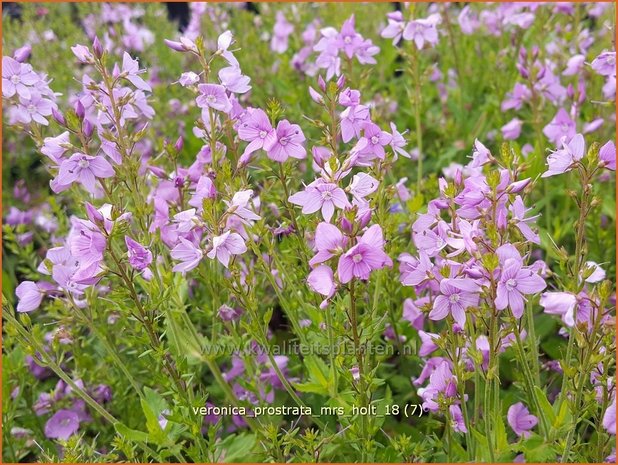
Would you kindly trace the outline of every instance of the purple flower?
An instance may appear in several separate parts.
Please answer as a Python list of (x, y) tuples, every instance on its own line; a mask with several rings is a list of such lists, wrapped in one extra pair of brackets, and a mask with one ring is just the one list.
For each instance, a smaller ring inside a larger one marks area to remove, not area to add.
[(171, 251), (171, 257), (175, 260), (179, 260), (182, 262), (177, 264), (173, 267), (172, 271), (177, 272), (186, 272), (191, 270), (198, 266), (204, 255), (202, 250), (186, 239), (182, 237), (178, 237), (179, 242)]
[(125, 51), (123, 57), (121, 77), (123, 77), (130, 81), (137, 89), (149, 92), (153, 91), (152, 90), (149, 84), (146, 83), (138, 74), (144, 71), (139, 71), (139, 65), (138, 61), (134, 59)]
[(16, 110), (16, 117), (18, 121), (24, 124), (29, 124), (32, 120), (42, 125), (46, 126), (49, 124), (46, 118), (52, 114), (52, 110), (55, 104), (51, 101), (42, 97), (38, 91), (32, 90), (29, 100), (23, 97), (20, 97), (20, 102)]
[(615, 145), (613, 141), (609, 141), (601, 147), (599, 151), (599, 158), (603, 166), (608, 169), (614, 171), (616, 170), (616, 149)]
[(440, 20), (440, 14), (433, 14), (424, 19), (419, 19), (408, 22), (403, 32), (403, 38), (406, 40), (413, 40), (419, 50), (423, 48), (426, 42), (431, 46), (436, 45), (439, 39), (438, 32), (436, 27)]
[(434, 341), (440, 338), (438, 334), (430, 333), (420, 330), (419, 329), (418, 334), (421, 340), (421, 345), (417, 354), (421, 357), (425, 357), (435, 351), (438, 347)]
[(244, 165), (248, 161), (251, 154), (267, 145), (272, 145), (277, 136), (275, 131), (272, 127), (267, 115), (262, 109), (248, 109), (246, 116), (242, 118), (237, 129), (238, 136), (241, 140), (249, 142), (242, 155), (241, 159)]
[(353, 15), (345, 21), (337, 38), (339, 48), (343, 49), (344, 52), (348, 58), (352, 58), (357, 48), (363, 42), (362, 36), (355, 31), (355, 16)]
[(307, 185), (304, 191), (299, 192), (290, 196), (288, 200), (293, 204), (302, 206), (302, 214), (311, 214), (321, 209), (322, 214), (325, 221), (330, 222), (334, 213), (335, 207), (342, 209), (347, 208), (351, 206), (343, 190), (334, 183), (328, 183), (320, 178)]
[(217, 314), (224, 321), (236, 321), (239, 319), (243, 312), (241, 309), (231, 307), (225, 304), (224, 304), (219, 307)]
[(384, 147), (390, 144), (392, 140), (392, 135), (385, 131), (383, 131), (375, 124), (367, 121), (363, 126), (364, 131), (362, 136), (352, 151), (358, 153), (360, 161), (366, 162), (378, 158), (382, 160), (385, 158), (385, 151)]
[(449, 412), (450, 416), (451, 424), (453, 431), (461, 433), (467, 433), (467, 427), (466, 427), (463, 415), (459, 406), (455, 404), (449, 406)]
[(238, 255), (247, 251), (247, 248), (243, 239), (238, 233), (234, 233), (230, 231), (226, 231), (222, 235), (214, 237), (212, 240), (212, 250), (206, 255), (212, 259), (216, 258), (227, 268), (232, 255)]
[(562, 319), (567, 326), (572, 327), (575, 325), (575, 319), (574, 310), (577, 303), (577, 298), (574, 294), (566, 292), (546, 292), (541, 295), (540, 304), (544, 309), (544, 313), (551, 314), (560, 315)]
[(269, 138), (265, 143), (263, 148), (267, 153), (268, 158), (281, 163), (285, 161), (290, 157), (300, 159), (306, 158), (306, 151), (302, 144), (306, 139), (299, 125), (295, 124), (290, 124), (289, 121), (284, 119), (278, 123), (275, 133), (276, 138)]
[(78, 431), (80, 423), (78, 413), (72, 410), (62, 409), (57, 412), (46, 422), (44, 430), (46, 437), (53, 439), (67, 440), (67, 439)]
[(611, 404), (604, 413), (603, 420), (603, 427), (611, 434), (616, 435), (616, 399), (615, 396)]
[(524, 122), (517, 118), (515, 118), (501, 128), (504, 139), (509, 140), (513, 140), (517, 139), (520, 135), (523, 123)]
[(528, 225), (529, 222), (533, 222), (539, 215), (527, 218), (525, 216), (530, 209), (526, 209), (521, 196), (517, 195), (510, 208), (516, 226), (527, 240), (540, 245), (540, 238)]
[(287, 21), (282, 11), (277, 11), (275, 26), (274, 24), (273, 36), (271, 40), (271, 50), (277, 53), (284, 53), (288, 47), (288, 37), (293, 33), (294, 29), (293, 25)]
[(94, 63), (94, 55), (92, 54), (87, 46), (77, 44), (73, 46), (72, 45), (71, 50), (77, 59), (82, 63)]
[[(58, 186), (69, 186), (75, 182), (79, 182), (92, 194), (96, 194), (96, 178), (106, 178), (113, 177), (115, 173), (113, 168), (107, 160), (101, 156), (91, 156), (81, 153), (75, 153), (68, 159), (63, 161), (60, 166), (58, 175), (55, 179)], [(60, 190), (53, 189), (56, 193)]]
[(201, 108), (210, 108), (227, 113), (232, 109), (231, 103), (226, 93), (225, 89), (222, 85), (214, 84), (200, 84), (198, 87), (200, 94), (196, 99), (197, 106)]
[(537, 417), (531, 414), (527, 408), (523, 403), (519, 402), (510, 406), (507, 413), (507, 420), (509, 425), (518, 436), (529, 437), (530, 435), (530, 431), (538, 422)]
[(198, 83), (200, 80), (199, 75), (193, 72), (185, 72), (183, 73), (182, 73), (178, 81), (183, 87), (191, 86)]
[(240, 94), (245, 93), (251, 89), (251, 86), (249, 85), (250, 79), (248, 76), (243, 75), (239, 67), (235, 66), (230, 66), (221, 69), (218, 74), (221, 84), (230, 92)]
[(542, 177), (548, 177), (570, 171), (575, 163), (583, 158), (585, 150), (585, 145), (584, 138), (581, 134), (577, 134), (566, 144), (566, 138), (561, 139), (562, 148), (553, 152), (547, 157), (548, 168), (542, 175)]
[(381, 227), (376, 224), (369, 228), (358, 241), (358, 243), (341, 256), (338, 263), (338, 274), (340, 282), (347, 283), (355, 277), (364, 280), (369, 279), (371, 271), (380, 269), (386, 266), (392, 266), (392, 261), (388, 255), (384, 252), (384, 241)]
[(33, 71), (31, 65), (27, 64), (21, 63), (10, 57), (6, 56), (2, 58), (2, 92), (4, 97), (9, 98), (16, 94), (20, 97), (26, 99), (30, 99), (31, 95), (31, 87), (41, 80), (38, 75)]
[(565, 137), (569, 140), (575, 136), (576, 132), (576, 125), (564, 108), (560, 108), (550, 123), (544, 127), (543, 132), (548, 139), (556, 145), (558, 145), (562, 138)]
[(17, 287), (15, 291), (19, 301), (15, 311), (22, 313), (25, 312), (30, 312), (38, 309), (45, 294), (44, 290), (40, 288), (38, 284), (31, 281), (22, 281)]
[(520, 260), (513, 258), (507, 258), (504, 263), (497, 289), (497, 296), (495, 300), (497, 310), (503, 310), (508, 307), (512, 310), (514, 316), (519, 319), (523, 315), (525, 298), (522, 295), (534, 294), (539, 292), (546, 288), (546, 284), (542, 277), (527, 267), (523, 267)]
[(378, 189), (379, 183), (377, 180), (367, 173), (362, 172), (353, 176), (352, 180), (348, 188), (349, 192), (352, 194), (355, 199), (360, 200), (370, 195)]
[(317, 251), (316, 255), (308, 262), (312, 266), (326, 261), (334, 256), (342, 253), (347, 243), (347, 239), (336, 226), (326, 222), (322, 222), (317, 225), (315, 236), (315, 247)]
[(512, 92), (507, 93), (507, 98), (502, 102), (501, 107), (501, 111), (506, 111), (510, 109), (516, 109), (518, 110), (522, 108), (524, 102), (529, 100), (532, 94), (529, 88), (525, 85), (520, 83), (516, 83)]
[(308, 286), (314, 291), (328, 298), (330, 298), (334, 293), (336, 289), (334, 282), (333, 271), (328, 265), (320, 265), (311, 271), (307, 279)]
[(199, 178), (195, 191), (188, 203), (191, 206), (195, 207), (197, 211), (201, 211), (203, 207), (203, 203), (204, 199), (214, 199), (216, 196), (216, 189), (211, 177), (204, 175)]
[(397, 45), (401, 41), (406, 24), (403, 19), (402, 11), (395, 11), (387, 14), (387, 19), (388, 23), (386, 27), (381, 31), (381, 37), (386, 38), (393, 38), (393, 45)]
[(151, 264), (152, 260), (152, 253), (145, 247), (134, 240), (128, 236), (125, 236), (125, 243), (127, 247), (128, 251), (129, 264), (135, 269), (139, 271), (143, 271), (145, 269)]
[(592, 61), (591, 65), (592, 69), (600, 75), (607, 76), (615, 76), (616, 72), (616, 52), (612, 52), (604, 51)]
[(464, 328), (466, 319), (465, 310), (469, 307), (478, 305), (479, 297), (478, 293), (480, 290), (479, 286), (474, 280), (466, 278), (453, 278), (451, 279), (443, 279), (440, 283), (440, 294), (435, 299), (432, 311), (429, 314), (429, 318), (433, 320), (442, 320), (450, 313), (457, 324)]
[(582, 71), (585, 60), (585, 56), (580, 54), (576, 54), (569, 59), (567, 63), (566, 67), (562, 74), (566, 76), (578, 75)]
[(61, 158), (70, 146), (69, 132), (66, 131), (58, 136), (54, 137), (46, 137), (43, 142), (44, 142), (41, 148), (41, 152), (52, 160), (56, 164), (60, 164)]
[(369, 109), (363, 105), (348, 106), (340, 115), (341, 121), (340, 123), (341, 127), (341, 133), (343, 142), (346, 143), (355, 137), (360, 137), (361, 131), (363, 128), (363, 124), (369, 120)]

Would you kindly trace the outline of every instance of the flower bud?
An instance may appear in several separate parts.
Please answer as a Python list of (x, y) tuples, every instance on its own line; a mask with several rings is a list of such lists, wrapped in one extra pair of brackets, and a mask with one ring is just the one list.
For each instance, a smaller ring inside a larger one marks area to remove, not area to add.
[(529, 77), (529, 73), (527, 69), (523, 66), (521, 64), (517, 63), (516, 66), (520, 74), (524, 79), (528, 79)]
[(103, 216), (93, 205), (88, 202), (86, 202), (86, 213), (90, 221), (95, 224), (99, 226), (101, 226), (104, 222), (104, 218)]
[(77, 100), (74, 109), (77, 116), (80, 120), (83, 120), (85, 116), (85, 109), (83, 105), (80, 100)]
[(95, 36), (92, 47), (93, 49), (94, 54), (97, 58), (101, 58), (104, 52), (104, 49), (97, 36)]
[(188, 51), (183, 45), (182, 43), (176, 41), (172, 41), (167, 39), (164, 39), (164, 43), (171, 49), (180, 52), (184, 52)]
[(82, 127), (82, 131), (85, 136), (89, 139), (92, 135), (94, 130), (94, 125), (88, 120), (84, 120)]
[(184, 144), (184, 140), (182, 136), (179, 136), (174, 145), (174, 149), (178, 152), (182, 151)]
[(338, 79), (336, 84), (337, 84), (338, 89), (341, 90), (343, 89), (346, 81), (345, 76), (342, 74)]
[(310, 86), (309, 88), (309, 92), (311, 97), (313, 101), (319, 104), (323, 104), (324, 102), (323, 98), (314, 88)]
[(13, 55), (13, 58), (17, 61), (21, 63), (25, 62), (30, 56), (32, 50), (30, 45), (24, 45), (16, 50)]
[(55, 108), (52, 108), (52, 115), (53, 117), (59, 125), (64, 126), (62, 127), (66, 126), (66, 121), (64, 117), (60, 111)]
[(326, 83), (321, 75), (318, 78), (318, 85), (323, 92), (326, 92)]

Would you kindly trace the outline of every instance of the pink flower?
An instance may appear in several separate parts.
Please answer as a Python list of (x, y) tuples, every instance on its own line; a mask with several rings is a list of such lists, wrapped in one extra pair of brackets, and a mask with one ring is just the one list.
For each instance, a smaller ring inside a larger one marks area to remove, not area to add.
[(518, 138), (521, 132), (522, 124), (523, 126), (523, 122), (517, 118), (515, 118), (501, 128), (504, 139), (509, 140), (514, 140)]
[(42, 97), (38, 91), (33, 90), (29, 99), (20, 96), (20, 101), (16, 111), (16, 117), (18, 121), (24, 124), (28, 124), (33, 121), (42, 125), (46, 126), (49, 124), (46, 118), (51, 115), (55, 104), (52, 101)]
[(238, 255), (247, 251), (247, 248), (243, 239), (238, 233), (234, 233), (230, 231), (227, 231), (219, 236), (214, 237), (212, 240), (213, 249), (206, 255), (213, 260), (215, 257), (227, 268), (232, 255)]
[(577, 303), (577, 298), (574, 294), (566, 292), (546, 292), (541, 295), (540, 301), (540, 305), (544, 308), (544, 312), (548, 314), (560, 315), (562, 319), (567, 326), (572, 327), (575, 325), (575, 319), (574, 310)]
[(565, 137), (569, 140), (575, 136), (576, 132), (576, 125), (564, 108), (560, 108), (550, 123), (544, 127), (543, 132), (548, 139), (556, 145)]
[(369, 120), (369, 109), (363, 105), (348, 106), (340, 115), (341, 120), (340, 124), (341, 128), (342, 139), (345, 144), (355, 137), (360, 137), (361, 131), (363, 127), (363, 123)]
[(199, 179), (194, 193), (188, 203), (191, 206), (195, 207), (198, 211), (202, 211), (203, 203), (204, 199), (214, 199), (216, 196), (216, 189), (212, 180), (209, 176), (203, 174)]
[(599, 158), (603, 166), (610, 170), (615, 171), (616, 169), (616, 149), (613, 141), (609, 141), (601, 147), (599, 151)]
[(380, 269), (386, 266), (392, 266), (392, 261), (388, 255), (384, 252), (384, 241), (381, 227), (376, 224), (369, 228), (358, 241), (358, 243), (341, 256), (338, 263), (338, 274), (340, 282), (347, 283), (355, 277), (364, 280), (369, 279), (371, 271)]
[(439, 39), (438, 32), (436, 27), (440, 20), (440, 14), (433, 14), (424, 19), (419, 19), (408, 22), (403, 32), (403, 38), (408, 41), (413, 40), (419, 50), (423, 48), (426, 42), (431, 46), (436, 45)]
[(21, 63), (10, 57), (6, 56), (2, 58), (2, 92), (4, 97), (9, 98), (16, 94), (22, 98), (29, 99), (31, 96), (31, 87), (41, 80), (38, 75), (33, 71), (31, 65)]
[(388, 23), (386, 27), (381, 31), (381, 37), (386, 38), (393, 38), (393, 45), (397, 45), (401, 41), (406, 24), (403, 19), (402, 11), (395, 11), (387, 14), (387, 19)]
[(334, 256), (342, 253), (347, 243), (347, 239), (336, 226), (326, 222), (322, 222), (317, 225), (315, 236), (315, 247), (317, 250), (317, 254), (308, 262), (312, 266), (326, 261)]
[(466, 320), (465, 310), (469, 307), (478, 305), (479, 297), (478, 293), (480, 290), (479, 285), (471, 279), (465, 278), (454, 278), (452, 279), (443, 279), (440, 283), (440, 294), (435, 299), (432, 311), (429, 314), (429, 318), (433, 320), (442, 320), (450, 313), (455, 321), (463, 328)]
[(45, 137), (43, 145), (41, 148), (41, 152), (52, 160), (56, 164), (60, 164), (61, 158), (68, 149), (67, 147), (70, 147), (70, 142), (69, 133), (67, 130), (58, 136), (54, 137)]
[(328, 183), (321, 179), (317, 179), (307, 186), (304, 191), (291, 195), (288, 200), (293, 204), (302, 206), (302, 214), (311, 214), (321, 209), (322, 214), (325, 221), (330, 222), (334, 213), (335, 207), (342, 209), (347, 208), (351, 206), (343, 190), (333, 183)]
[(307, 283), (312, 290), (328, 298), (332, 297), (336, 289), (334, 282), (333, 273), (332, 269), (326, 265), (320, 265), (311, 271), (307, 279)]
[(40, 288), (38, 284), (31, 281), (22, 281), (17, 287), (15, 291), (18, 298), (18, 304), (15, 311), (22, 313), (25, 312), (30, 312), (38, 309), (45, 294), (44, 290)]
[(616, 51), (612, 52), (604, 51), (593, 60), (591, 64), (592, 69), (600, 75), (605, 76), (612, 76), (616, 74)]
[(518, 436), (529, 437), (530, 433), (529, 431), (537, 425), (538, 421), (537, 417), (531, 414), (524, 404), (519, 402), (510, 406), (510, 407), (507, 413), (507, 420), (512, 429)]
[(567, 143), (565, 138), (562, 139), (562, 148), (549, 155), (547, 159), (548, 168), (542, 175), (542, 177), (548, 177), (570, 171), (575, 163), (583, 158), (585, 150), (585, 144), (583, 136), (581, 134), (577, 134)]
[(278, 123), (275, 133), (276, 138), (270, 138), (265, 143), (263, 148), (267, 153), (269, 159), (279, 162), (284, 162), (290, 157), (300, 159), (306, 158), (306, 151), (302, 144), (306, 139), (299, 125), (295, 124), (290, 124), (288, 120), (283, 120)]
[(267, 145), (273, 145), (277, 136), (269, 121), (268, 117), (264, 111), (260, 109), (247, 109), (247, 115), (242, 118), (237, 129), (238, 136), (241, 140), (249, 142), (241, 157), (242, 164), (246, 164), (249, 160), (251, 154)]
[[(69, 186), (75, 182), (82, 184), (90, 193), (96, 194), (96, 179), (113, 177), (115, 173), (113, 168), (109, 162), (101, 156), (91, 156), (81, 153), (75, 153), (68, 159), (63, 161), (60, 166), (58, 175), (55, 180), (59, 186)], [(54, 192), (59, 192), (55, 188)]]
[(392, 140), (392, 135), (385, 131), (383, 131), (375, 124), (367, 121), (363, 126), (364, 131), (363, 135), (353, 149), (353, 151), (358, 153), (360, 159), (365, 162), (378, 158), (382, 160), (385, 158), (385, 151), (384, 147), (390, 144)]
[(135, 269), (139, 271), (143, 271), (145, 269), (151, 264), (152, 260), (152, 253), (145, 247), (128, 236), (125, 236), (125, 243), (127, 247), (127, 251), (129, 260), (129, 264)]
[(521, 196), (518, 195), (510, 207), (511, 212), (516, 223), (515, 224), (525, 238), (529, 241), (540, 245), (540, 237), (528, 225), (529, 222), (533, 222), (539, 215), (527, 218), (525, 216), (530, 209), (526, 209)]
[(542, 277), (527, 267), (523, 267), (521, 261), (513, 258), (507, 258), (504, 263), (497, 289), (497, 295), (495, 301), (497, 310), (503, 310), (509, 307), (517, 319), (522, 317), (524, 309), (524, 295), (533, 294), (537, 293), (545, 289), (546, 284)]
[(603, 420), (603, 426), (611, 435), (616, 435), (616, 399), (615, 396), (611, 404), (604, 413)]
[(198, 87), (200, 94), (196, 99), (197, 106), (201, 108), (210, 108), (227, 113), (232, 109), (231, 103), (226, 93), (225, 89), (222, 85), (214, 84), (200, 84)]
[(171, 250), (171, 257), (175, 260), (179, 260), (182, 262), (177, 264), (173, 267), (172, 271), (177, 272), (186, 272), (191, 270), (198, 266), (204, 255), (202, 250), (194, 244), (183, 237), (178, 237), (179, 243)]
[(79, 430), (80, 421), (78, 413), (72, 410), (62, 409), (57, 412), (46, 422), (44, 430), (46, 437), (52, 439), (68, 440), (68, 439)]
[(123, 60), (122, 65), (121, 76), (125, 78), (131, 82), (137, 89), (149, 92), (153, 89), (138, 75), (144, 71), (139, 69), (139, 65), (138, 61), (134, 59), (125, 51), (123, 55)]
[(239, 67), (235, 66), (230, 66), (221, 69), (218, 74), (221, 84), (230, 92), (240, 94), (245, 93), (251, 89), (251, 86), (249, 85), (250, 79), (248, 76), (243, 75)]
[(275, 53), (284, 53), (288, 47), (288, 38), (294, 30), (293, 25), (287, 21), (282, 11), (277, 11), (273, 34), (270, 47)]
[(348, 189), (351, 194), (358, 200), (363, 199), (371, 194), (377, 190), (379, 183), (377, 180), (367, 173), (362, 172), (353, 176), (352, 180)]

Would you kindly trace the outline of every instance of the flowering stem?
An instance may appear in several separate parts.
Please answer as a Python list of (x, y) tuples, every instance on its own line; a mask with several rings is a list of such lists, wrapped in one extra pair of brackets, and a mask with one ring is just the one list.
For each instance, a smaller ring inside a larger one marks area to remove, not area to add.
[[(53, 359), (34, 337), (30, 334), (14, 316), (13, 310), (5, 307), (3, 310), (3, 317), (9, 321), (17, 331), (22, 339), (30, 346), (34, 349), (42, 364), (48, 367), (71, 388), (74, 393), (80, 397), (94, 410), (98, 413), (106, 420), (114, 426), (121, 425), (127, 427), (107, 411), (94, 399), (73, 381)], [(137, 442), (144, 451), (152, 455), (153, 458), (158, 455), (143, 442)], [(6, 298), (2, 300), (6, 303)]]
[(519, 357), (519, 362), (523, 369), (526, 386), (531, 400), (533, 401), (537, 416), (541, 419), (541, 430), (544, 437), (546, 437), (549, 428), (547, 424), (547, 420), (541, 408), (534, 386), (540, 386), (540, 383), (535, 381), (529, 367), (524, 350), (524, 347), (521, 338), (519, 329), (515, 323), (514, 328), (514, 333), (516, 341), (517, 353)]
[(102, 343), (109, 354), (125, 376), (140, 398), (143, 397), (142, 391), (139, 387), (137, 382), (127, 367), (118, 355), (118, 350), (111, 345), (105, 334), (99, 330), (97, 326), (75, 303), (72, 297), (69, 294), (69, 299), (73, 307), (73, 310), (83, 319), (86, 324)]
[[(350, 305), (350, 321), (353, 334), (354, 350), (356, 355), (359, 373), (359, 390), (361, 407), (367, 407), (367, 401), (364, 371), (364, 365), (362, 349), (358, 329), (358, 320), (355, 290), (355, 280), (353, 279), (350, 283), (349, 287)], [(367, 432), (366, 415), (361, 415), (362, 440), (367, 440)], [(365, 449), (361, 447), (362, 453), (361, 463), (365, 461)]]
[(421, 123), (420, 115), (421, 111), (421, 90), (419, 64), (419, 54), (415, 47), (413, 50), (412, 56), (413, 66), (413, 77), (415, 89), (414, 107), (415, 111), (416, 134), (418, 151), (417, 170), (417, 195), (420, 194), (423, 174), (423, 147)]

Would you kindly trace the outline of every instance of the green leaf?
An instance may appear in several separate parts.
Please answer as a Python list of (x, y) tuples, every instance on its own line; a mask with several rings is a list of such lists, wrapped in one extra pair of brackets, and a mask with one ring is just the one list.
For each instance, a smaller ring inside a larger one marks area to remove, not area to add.
[(522, 450), (527, 463), (551, 462), (554, 461), (557, 456), (556, 451), (551, 447), (547, 443), (542, 437), (536, 434), (532, 434), (529, 438), (525, 440), (522, 446)]
[(534, 389), (539, 402), (541, 408), (546, 417), (552, 425), (555, 422), (556, 418), (553, 408), (550, 402), (549, 402), (545, 393), (542, 389), (537, 386), (534, 386)]
[(225, 463), (250, 461), (251, 459), (250, 451), (255, 446), (255, 436), (248, 434), (242, 434), (237, 436), (231, 436), (220, 443), (223, 450), (223, 455), (221, 458)]
[(120, 423), (116, 423), (115, 428), (118, 434), (124, 439), (136, 442), (147, 442), (149, 437), (147, 433), (129, 428), (124, 425)]

